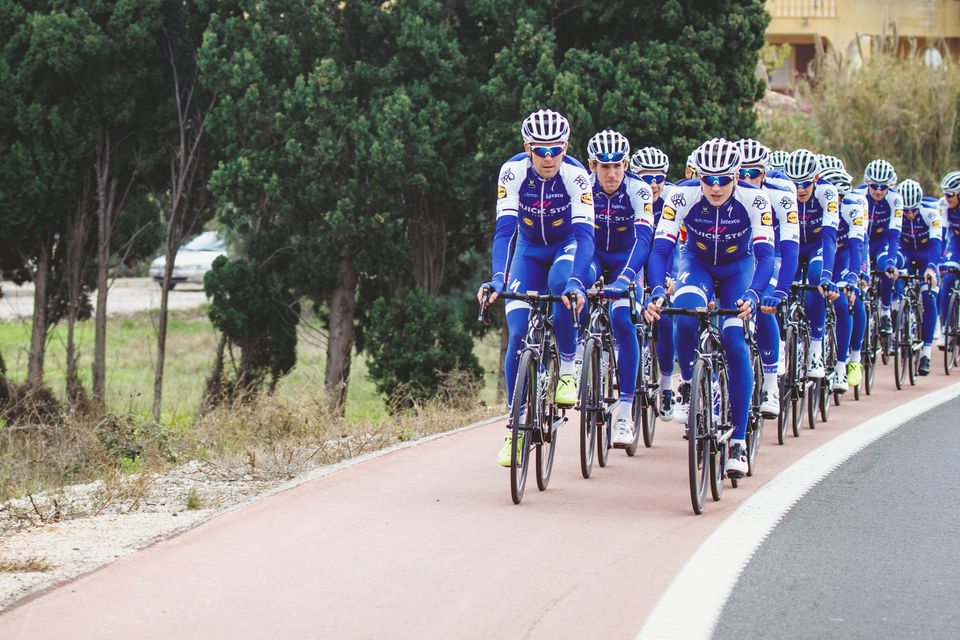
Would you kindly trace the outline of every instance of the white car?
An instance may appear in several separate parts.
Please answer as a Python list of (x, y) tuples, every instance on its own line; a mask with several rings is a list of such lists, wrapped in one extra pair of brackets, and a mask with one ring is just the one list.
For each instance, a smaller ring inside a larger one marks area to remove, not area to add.
[[(186, 282), (203, 284), (204, 274), (209, 271), (215, 258), (222, 255), (227, 255), (226, 244), (218, 232), (214, 231), (208, 231), (200, 234), (181, 247), (176, 255), (171, 280), (170, 288), (173, 289), (178, 284)], [(165, 257), (161, 255), (151, 263), (148, 273), (157, 283), (162, 285)]]

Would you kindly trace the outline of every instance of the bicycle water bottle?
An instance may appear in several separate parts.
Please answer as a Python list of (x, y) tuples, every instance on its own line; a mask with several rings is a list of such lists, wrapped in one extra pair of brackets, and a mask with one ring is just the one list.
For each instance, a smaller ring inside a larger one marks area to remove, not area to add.
[(714, 373), (711, 384), (712, 392), (713, 418), (716, 423), (720, 423), (721, 407), (721, 391), (719, 381), (717, 375)]

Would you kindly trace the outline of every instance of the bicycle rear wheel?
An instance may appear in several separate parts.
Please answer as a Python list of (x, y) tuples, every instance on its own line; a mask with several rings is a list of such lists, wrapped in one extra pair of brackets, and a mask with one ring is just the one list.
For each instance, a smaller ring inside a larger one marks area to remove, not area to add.
[(514, 504), (519, 504), (522, 499), (527, 475), (531, 447), (532, 433), (540, 418), (537, 414), (536, 387), (538, 364), (531, 351), (524, 351), (520, 358), (511, 411), (511, 425), (512, 437), (510, 473), (511, 495)]
[(760, 411), (760, 405), (762, 399), (763, 371), (759, 353), (753, 349), (752, 354), (754, 381), (752, 398), (749, 410), (746, 434), (746, 440), (748, 460), (748, 467), (747, 476), (751, 476), (755, 465), (756, 456), (760, 446), (762, 438), (764, 419)]
[(786, 364), (784, 375), (780, 377), (778, 383), (780, 387), (780, 411), (778, 417), (777, 434), (778, 444), (783, 445), (785, 440), (788, 422), (790, 418), (793, 404), (791, 381), (790, 383), (791, 368), (790, 363), (796, 360), (795, 330), (789, 326), (785, 333), (784, 352), (783, 357)]
[[(657, 419), (660, 413), (660, 386), (661, 370), (654, 339), (646, 341), (649, 360), (649, 368), (642, 395), (645, 399), (645, 409), (642, 422), (642, 435), (645, 448), (649, 448), (653, 445)], [(638, 385), (638, 393), (640, 388)]]
[(948, 306), (948, 312), (945, 317), (947, 321), (942, 328), (944, 343), (944, 363), (945, 373), (949, 376), (954, 366), (956, 366), (960, 357), (960, 324), (960, 298), (956, 294), (950, 295)]
[(584, 350), (579, 391), (580, 439), (580, 463), (582, 475), (585, 479), (591, 476), (597, 437), (597, 423), (595, 416), (599, 402), (596, 391), (600, 387), (597, 383), (600, 373), (600, 358), (596, 340), (590, 337), (584, 344)]
[[(612, 343), (605, 348), (597, 346), (600, 357), (600, 375), (596, 383), (597, 385), (598, 410), (595, 416), (597, 420), (597, 461), (600, 467), (606, 467), (612, 445), (612, 435), (613, 417), (608, 410), (617, 402), (618, 393), (615, 387), (616, 373), (616, 363)], [(606, 366), (602, 363), (606, 360)]]
[(695, 514), (702, 514), (706, 493), (708, 470), (710, 466), (708, 459), (712, 447), (710, 442), (714, 429), (712, 422), (713, 406), (712, 408), (711, 372), (705, 361), (697, 360), (694, 367), (691, 388), (690, 405), (687, 424), (688, 452), (688, 466), (691, 502)]
[(910, 336), (908, 359), (908, 374), (910, 385), (914, 387), (919, 376), (918, 369), (919, 371), (920, 350), (923, 342), (922, 333), (922, 321), (919, 306), (911, 305), (908, 319), (908, 332)]
[(815, 378), (810, 380), (811, 383), (806, 391), (807, 397), (807, 421), (810, 429), (816, 429), (816, 418), (819, 410), (820, 394), (820, 389), (823, 383), (823, 378)]
[(867, 325), (864, 339), (866, 348), (862, 353), (863, 381), (864, 389), (867, 395), (871, 395), (877, 367), (876, 365), (879, 350), (881, 349), (879, 331), (879, 327), (876, 321), (876, 317), (872, 312), (867, 315)]
[(890, 337), (893, 350), (894, 364), (895, 383), (898, 390), (902, 389), (909, 363), (908, 360), (911, 346), (906, 309), (902, 308), (897, 313), (893, 324), (894, 330)]
[(833, 326), (829, 326), (825, 329), (824, 342), (824, 352), (825, 372), (824, 377), (821, 381), (820, 406), (820, 414), (822, 422), (827, 422), (829, 417), (833, 393), (831, 381), (835, 371), (837, 346), (836, 343), (835, 330)]
[(542, 491), (546, 490), (551, 476), (558, 434), (558, 428), (564, 420), (555, 402), (555, 394), (559, 373), (559, 365), (558, 356), (555, 349), (551, 349), (552, 353), (546, 355), (546, 367), (539, 372), (537, 388), (538, 413), (541, 417), (542, 440), (536, 449), (536, 475), (538, 488)]

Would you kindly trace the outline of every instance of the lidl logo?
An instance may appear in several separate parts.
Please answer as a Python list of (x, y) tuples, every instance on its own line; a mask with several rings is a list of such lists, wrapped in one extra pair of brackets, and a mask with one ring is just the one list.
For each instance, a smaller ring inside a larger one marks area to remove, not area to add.
[(770, 212), (767, 212), (762, 215), (761, 220), (762, 224), (767, 225), (772, 225), (772, 216)]
[(498, 186), (497, 198), (500, 199), (505, 198), (507, 194), (505, 187), (501, 186)]
[(836, 201), (831, 201), (828, 203), (827, 210), (830, 212), (836, 212), (838, 209), (838, 205)]
[(798, 221), (798, 212), (794, 211), (790, 211), (787, 215), (787, 222), (792, 223), (797, 223)]
[(675, 220), (675, 210), (668, 206), (664, 206), (662, 216), (666, 220)]
[(585, 204), (592, 205), (593, 203), (592, 199), (592, 195), (589, 193), (584, 193), (581, 197), (581, 202)]
[(858, 217), (853, 220), (853, 224), (857, 226), (863, 225), (862, 224), (863, 220), (862, 217)]
[(652, 215), (653, 211), (652, 206), (649, 202), (644, 205), (644, 212), (648, 214)]
[(902, 217), (902, 209), (896, 209), (894, 215), (894, 217), (898, 218)]

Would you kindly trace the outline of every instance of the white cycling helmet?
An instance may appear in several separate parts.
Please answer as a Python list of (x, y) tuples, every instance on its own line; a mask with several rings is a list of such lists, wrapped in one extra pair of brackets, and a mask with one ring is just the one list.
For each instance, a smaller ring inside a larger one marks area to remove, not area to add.
[(788, 178), (796, 182), (802, 181), (811, 180), (819, 173), (819, 164), (816, 154), (806, 149), (799, 149), (790, 153), (785, 164), (784, 171)]
[(820, 172), (819, 177), (837, 188), (838, 192), (842, 196), (849, 192), (852, 187), (852, 183), (853, 179), (851, 175), (841, 168), (829, 167)]
[(826, 154), (816, 154), (821, 171), (831, 168), (841, 169), (845, 171), (845, 166), (843, 161), (838, 157)]
[(637, 150), (631, 159), (630, 166), (630, 170), (635, 173), (648, 172), (658, 172), (667, 173), (669, 168), (669, 159), (666, 153), (655, 147), (649, 146)]
[(895, 172), (893, 167), (888, 161), (881, 159), (876, 159), (867, 164), (864, 173), (864, 182), (883, 185), (889, 185), (892, 180), (895, 180)]
[(737, 173), (741, 165), (741, 158), (739, 150), (735, 143), (723, 138), (713, 138), (703, 143), (695, 152), (695, 168), (700, 176), (732, 175)]
[(777, 170), (781, 171), (784, 169), (789, 153), (784, 150), (774, 150), (769, 153), (768, 158), (768, 170)]
[(923, 197), (923, 191), (921, 186), (916, 180), (908, 179), (900, 183), (898, 190), (902, 200), (902, 205), (904, 209), (915, 209), (919, 207)]
[(740, 140), (736, 143), (741, 155), (741, 166), (745, 166), (749, 167), (758, 166), (766, 168), (770, 152), (769, 148), (756, 140), (751, 138), (745, 138)]
[(570, 128), (568, 120), (559, 113), (549, 109), (541, 109), (532, 113), (524, 119), (521, 129), (524, 142), (532, 144), (543, 144), (567, 142), (570, 135)]
[(589, 141), (587, 147), (587, 153), (589, 160), (604, 163), (613, 163), (620, 162), (629, 157), (630, 145), (626, 137), (619, 132), (612, 130), (604, 130), (595, 134)]
[(687, 159), (686, 167), (695, 170), (697, 169), (696, 160), (696, 149), (690, 153)]
[(941, 182), (941, 189), (945, 195), (951, 196), (960, 194), (960, 171), (952, 171), (945, 175)]

